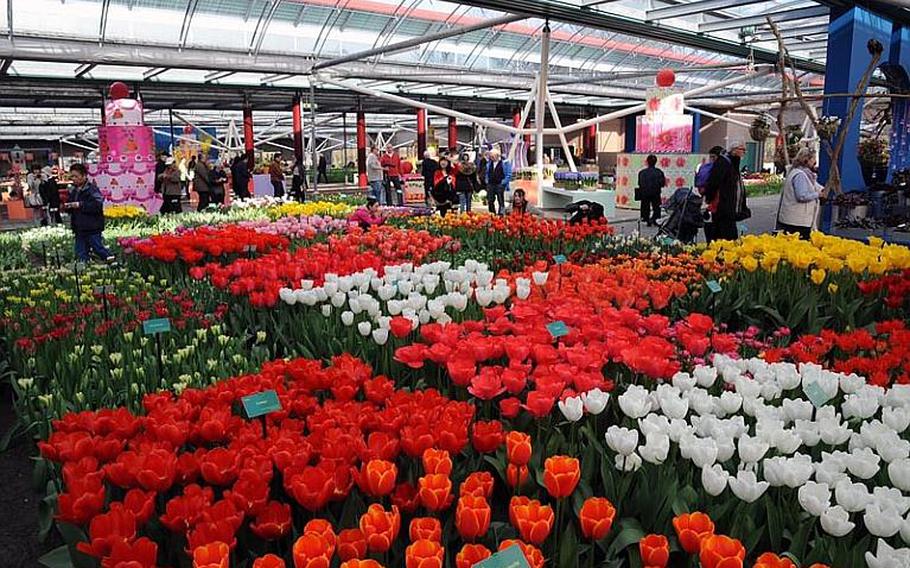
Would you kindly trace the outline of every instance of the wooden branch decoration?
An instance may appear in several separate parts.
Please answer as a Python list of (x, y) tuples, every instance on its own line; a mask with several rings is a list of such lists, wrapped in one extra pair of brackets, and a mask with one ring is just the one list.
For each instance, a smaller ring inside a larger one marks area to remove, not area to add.
[[(785, 61), (786, 53), (785, 49), (779, 49), (779, 60), (778, 65), (781, 81), (782, 101), (778, 109), (777, 118), (778, 135), (781, 141), (782, 153), (785, 171), (789, 169), (790, 163), (786, 131), (784, 121), (784, 116), (787, 104), (786, 101), (789, 95), (788, 79), (786, 75), (786, 68)], [(770, 16), (766, 16), (767, 21), (773, 30), (776, 30), (776, 26)], [(778, 34), (778, 40), (779, 46), (782, 46), (782, 42)]]

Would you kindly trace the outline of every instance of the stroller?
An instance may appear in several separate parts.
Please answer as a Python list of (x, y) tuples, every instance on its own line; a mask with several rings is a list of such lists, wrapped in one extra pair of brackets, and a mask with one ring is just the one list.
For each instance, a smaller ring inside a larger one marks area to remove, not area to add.
[(574, 202), (566, 206), (565, 211), (572, 215), (569, 220), (569, 224), (579, 224), (585, 221), (592, 222), (598, 221), (604, 219), (604, 209), (601, 204), (587, 200)]
[(678, 188), (664, 206), (669, 214), (665, 222), (659, 226), (656, 238), (671, 237), (683, 243), (690, 244), (694, 242), (700, 228), (704, 226), (704, 221), (701, 211), (703, 201), (702, 197), (691, 188)]

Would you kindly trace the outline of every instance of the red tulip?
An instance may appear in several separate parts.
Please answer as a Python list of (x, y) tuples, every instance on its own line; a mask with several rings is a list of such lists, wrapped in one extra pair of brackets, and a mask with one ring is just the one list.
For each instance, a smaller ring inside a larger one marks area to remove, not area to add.
[(496, 420), (490, 421), (477, 421), (472, 425), (471, 440), (473, 446), (475, 450), (481, 453), (491, 453), (496, 451), (503, 443), (505, 438), (501, 421)]
[(346, 529), (339, 532), (337, 539), (337, 548), (339, 557), (344, 561), (354, 559), (359, 559), (365, 557), (367, 553), (367, 543), (363, 533), (358, 527), (354, 529)]
[(452, 467), (452, 460), (447, 451), (443, 450), (437, 450), (430, 448), (424, 451), (422, 455), (422, 461), (425, 474), (441, 474), (447, 476), (451, 475)]
[(332, 552), (329, 543), (321, 536), (315, 533), (309, 533), (299, 537), (293, 546), (292, 554), (295, 568), (329, 568), (331, 561)]
[(409, 528), (409, 537), (411, 541), (424, 540), (433, 540), (437, 542), (441, 542), (442, 534), (442, 526), (438, 519), (430, 517), (419, 517), (412, 519)]
[(89, 535), (89, 542), (78, 542), (77, 549), (82, 553), (99, 558), (109, 554), (114, 543), (120, 541), (131, 541), (136, 535), (136, 522), (135, 515), (121, 504), (113, 504), (108, 513), (98, 515), (93, 518), (90, 524)]
[(193, 568), (229, 568), (229, 563), (230, 549), (228, 545), (222, 542), (213, 542), (193, 549)]
[(451, 481), (447, 475), (443, 474), (430, 474), (422, 477), (418, 480), (418, 484), (419, 488), (418, 492), (420, 500), (424, 507), (431, 511), (439, 511), (447, 508), (451, 503), (453, 496), (451, 495), (452, 485)]
[(463, 495), (458, 501), (456, 509), (455, 524), (460, 536), (467, 541), (473, 541), (485, 535), (489, 529), (491, 518), (491, 509), (485, 498), (481, 496)]
[(387, 551), (397, 536), (400, 528), (401, 518), (397, 507), (393, 506), (390, 512), (385, 511), (381, 505), (373, 504), (368, 507), (368, 511), (361, 516), (359, 525), (368, 545), (368, 549), (372, 552), (382, 553)]
[(510, 431), (506, 436), (507, 456), (509, 463), (518, 466), (524, 466), (530, 461), (532, 452), (531, 437), (527, 434), (516, 431)]
[(490, 550), (484, 546), (479, 544), (465, 544), (455, 557), (456, 568), (471, 568), (483, 560), (490, 557), (492, 554)]
[(581, 477), (580, 466), (578, 459), (565, 456), (556, 456), (545, 459), (545, 463), (543, 479), (544, 485), (551, 497), (558, 499), (568, 497), (575, 489)]
[(406, 568), (442, 568), (444, 560), (444, 548), (437, 542), (429, 540), (419, 540), (406, 547), (405, 562)]

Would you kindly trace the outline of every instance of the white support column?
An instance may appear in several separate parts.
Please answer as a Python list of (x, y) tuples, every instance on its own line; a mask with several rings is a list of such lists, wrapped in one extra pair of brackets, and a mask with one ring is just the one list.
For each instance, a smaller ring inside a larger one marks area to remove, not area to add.
[(545, 108), (547, 96), (547, 85), (548, 75), (550, 30), (548, 22), (544, 27), (542, 32), (540, 65), (535, 113), (536, 143), (536, 162), (535, 166), (537, 174), (538, 196), (542, 194), (544, 167), (544, 130)]
[(572, 155), (565, 135), (562, 129), (561, 121), (554, 103), (553, 102), (548, 88), (547, 87), (546, 99), (556, 128), (559, 132), (559, 137), (570, 171), (577, 172), (577, 168)]
[[(536, 81), (532, 86), (526, 103), (520, 116), (519, 126), (517, 127), (519, 130), (524, 129), (530, 112), (531, 106), (534, 102), (536, 97), (538, 87), (538, 83)], [(517, 133), (512, 135), (514, 136), (512, 145), (509, 152), (508, 159), (514, 166), (514, 160), (517, 149), (520, 143), (522, 143), (522, 135)]]

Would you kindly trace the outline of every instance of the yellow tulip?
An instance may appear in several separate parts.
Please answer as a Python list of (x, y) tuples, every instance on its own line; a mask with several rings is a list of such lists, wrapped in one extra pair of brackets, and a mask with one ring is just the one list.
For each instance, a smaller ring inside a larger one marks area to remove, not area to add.
[(741, 260), (741, 264), (744, 269), (749, 272), (754, 272), (758, 267), (758, 261), (752, 256), (746, 256)]
[(829, 283), (828, 288), (827, 287), (829, 294), (833, 295), (837, 292), (839, 288), (837, 284), (832, 282), (833, 283)]
[(822, 269), (813, 269), (810, 273), (810, 279), (814, 284), (819, 285), (825, 280), (826, 276), (826, 272)]

